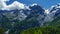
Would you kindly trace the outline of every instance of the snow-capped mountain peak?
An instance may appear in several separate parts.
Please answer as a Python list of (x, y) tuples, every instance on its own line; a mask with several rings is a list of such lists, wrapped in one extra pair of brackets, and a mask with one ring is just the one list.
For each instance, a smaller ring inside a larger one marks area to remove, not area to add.
[(50, 9), (50, 11), (48, 15), (50, 17), (51, 17), (50, 21), (53, 17), (53, 20), (59, 16), (60, 16), (60, 4), (56, 4), (58, 5), (53, 5)]
[(39, 4), (33, 3), (35, 4), (31, 4), (30, 6), (37, 6)]
[(49, 14), (49, 10), (47, 10), (49, 9), (45, 10), (44, 14), (45, 12), (45, 14)]

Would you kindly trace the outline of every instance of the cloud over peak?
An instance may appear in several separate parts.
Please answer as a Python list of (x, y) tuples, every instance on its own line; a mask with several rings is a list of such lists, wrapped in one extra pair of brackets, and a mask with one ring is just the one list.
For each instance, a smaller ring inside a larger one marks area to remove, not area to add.
[(10, 0), (0, 0), (0, 10), (8, 10), (19, 9), (24, 9), (25, 8), (25, 4), (21, 3), (17, 1), (15, 1), (11, 4), (10, 5), (6, 5), (6, 3), (5, 2)]

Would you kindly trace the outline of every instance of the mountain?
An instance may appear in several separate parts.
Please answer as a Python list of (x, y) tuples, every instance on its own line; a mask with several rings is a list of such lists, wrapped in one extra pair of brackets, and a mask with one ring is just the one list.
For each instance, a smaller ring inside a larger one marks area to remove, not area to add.
[(28, 7), (32, 10), (30, 10), (30, 14), (28, 15), (27, 19), (30, 19), (35, 17), (40, 24), (41, 25), (43, 25), (44, 22), (43, 21), (45, 17), (44, 11), (45, 11), (42, 7), (36, 4), (35, 5)]
[(54, 16), (55, 17), (59, 16), (60, 14), (60, 4), (53, 6), (51, 10), (50, 9), (50, 14), (51, 12)]
[[(46, 25), (50, 25), (48, 26), (52, 25), (56, 25), (60, 24), (60, 4), (52, 6), (51, 8), (46, 10), (41, 7), (40, 5), (36, 4), (34, 4), (27, 6), (24, 4), (16, 1), (14, 2), (13, 3), (9, 5), (4, 4), (4, 5), (2, 4), (0, 5), (4, 7), (0, 7), (0, 27), (5, 28), (7, 33), (11, 34), (18, 34), (23, 30), (34, 27), (41, 27)], [(8, 31), (9, 32), (7, 32), (7, 31)]]
[(60, 25), (60, 4), (52, 6), (51, 10), (50, 11), (50, 15), (51, 15), (53, 19), (50, 23), (49, 21), (49, 25), (56, 26), (56, 25)]
[[(18, 34), (21, 30), (27, 29), (27, 28), (31, 28), (31, 27), (39, 27), (39, 26), (43, 26), (43, 25), (45, 22), (44, 22), (45, 14), (44, 13), (45, 10), (39, 5), (38, 4), (33, 4), (29, 6), (24, 5), (22, 3), (19, 3), (19, 2), (13, 2), (11, 5), (7, 6), (6, 7), (3, 7), (3, 9), (0, 10), (0, 16), (1, 18), (0, 18), (0, 27), (6, 28), (7, 30), (6, 31), (8, 31), (9, 30), (9, 33), (11, 34), (11, 33), (14, 33), (15, 34), (14, 32), (17, 31), (16, 34)], [(22, 9), (20, 6), (22, 6), (23, 5), (24, 8)], [(11, 7), (14, 6), (14, 7)], [(20, 4), (18, 5), (18, 4)], [(16, 3), (17, 3), (17, 4)], [(16, 4), (16, 5), (15, 5)], [(13, 31), (13, 32), (12, 32)]]

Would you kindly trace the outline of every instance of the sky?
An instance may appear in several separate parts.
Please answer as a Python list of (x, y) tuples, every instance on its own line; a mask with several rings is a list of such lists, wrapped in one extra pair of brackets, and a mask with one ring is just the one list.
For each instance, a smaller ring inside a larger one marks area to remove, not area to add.
[(38, 4), (44, 8), (47, 8), (45, 9), (52, 7), (50, 6), (55, 5), (59, 3), (60, 3), (60, 0), (11, 0), (8, 2), (6, 2), (7, 4), (8, 5), (14, 2), (15, 1), (17, 1), (24, 4), (29, 5), (35, 3), (37, 3)]

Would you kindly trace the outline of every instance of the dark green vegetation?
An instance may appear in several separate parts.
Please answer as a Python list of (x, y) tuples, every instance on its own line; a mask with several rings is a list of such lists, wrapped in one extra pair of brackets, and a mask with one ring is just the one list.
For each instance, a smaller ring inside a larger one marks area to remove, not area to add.
[(60, 27), (59, 29), (60, 26), (55, 27), (51, 26), (44, 26), (42, 27), (32, 28), (22, 31), (21, 34), (60, 34)]
[(4, 28), (0, 28), (0, 34), (4, 34), (6, 30)]

